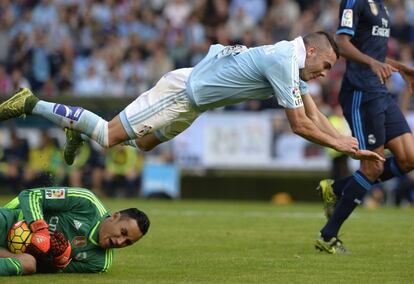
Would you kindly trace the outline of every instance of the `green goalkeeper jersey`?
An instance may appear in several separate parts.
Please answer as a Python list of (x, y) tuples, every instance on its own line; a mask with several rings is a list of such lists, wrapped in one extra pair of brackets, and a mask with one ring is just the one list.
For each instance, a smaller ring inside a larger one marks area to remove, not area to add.
[[(50, 187), (31, 189), (22, 191), (19, 195), (5, 206), (10, 214), (4, 214), (4, 209), (0, 211), (0, 218), (6, 218), (9, 228), (20, 219), (24, 219), (29, 224), (36, 220), (43, 219), (48, 223), (50, 233), (57, 231), (62, 232), (70, 242), (72, 247), (72, 261), (62, 272), (106, 272), (112, 263), (113, 255), (113, 249), (104, 249), (99, 246), (99, 231), (101, 223), (104, 219), (110, 216), (107, 210), (101, 202), (93, 193), (86, 189), (81, 188), (63, 187)], [(2, 235), (0, 245), (5, 243), (5, 236)], [(3, 215), (8, 215), (8, 217), (3, 217)]]

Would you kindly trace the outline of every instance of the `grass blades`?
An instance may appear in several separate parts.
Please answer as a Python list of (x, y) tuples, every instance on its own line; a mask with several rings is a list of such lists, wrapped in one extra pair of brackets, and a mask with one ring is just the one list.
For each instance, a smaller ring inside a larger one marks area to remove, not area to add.
[(108, 273), (93, 275), (86, 274), (35, 275), (28, 277), (18, 277), (0, 278), (0, 283), (49, 283), (54, 282), (71, 283), (235, 283), (414, 283), (414, 209), (381, 208), (374, 211), (359, 208), (346, 223), (341, 232), (341, 239), (352, 254), (339, 256), (323, 254), (315, 250), (313, 246), (316, 235), (325, 222), (321, 204), (296, 204), (288, 206), (276, 206), (268, 203), (197, 201), (103, 200), (112, 211), (136, 206), (148, 213), (152, 223), (149, 233), (139, 242), (131, 247), (117, 250), (114, 257), (114, 264)]

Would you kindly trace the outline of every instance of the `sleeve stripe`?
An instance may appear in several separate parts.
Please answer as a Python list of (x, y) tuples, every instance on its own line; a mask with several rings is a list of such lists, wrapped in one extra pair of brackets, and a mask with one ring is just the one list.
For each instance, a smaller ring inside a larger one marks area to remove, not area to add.
[(11, 258), (7, 258), (5, 259), (9, 260), (16, 269), (16, 275), (20, 275), (22, 274), (21, 263), (15, 259)]
[(94, 194), (88, 191), (86, 191), (70, 189), (68, 192), (68, 196), (73, 196), (82, 197), (87, 199), (91, 201), (98, 209), (102, 217), (104, 215), (108, 212), (107, 210), (100, 201), (96, 197)]
[(355, 0), (347, 0), (346, 7), (346, 9), (352, 8), (355, 3)]
[(40, 203), (42, 198), (41, 194), (42, 193), (38, 190), (34, 191), (31, 191), (29, 194), (29, 202), (30, 208), (32, 215), (33, 219), (36, 220), (42, 219), (43, 217), (41, 213)]
[(36, 202), (35, 204), (38, 215), (38, 219), (43, 219), (43, 216), (42, 211), (40, 206), (40, 202), (41, 204), (43, 197), (42, 199), (42, 195), (40, 191), (38, 190), (36, 191), (35, 192), (36, 198)]
[(107, 249), (105, 252), (105, 262), (104, 267), (102, 271), (102, 272), (106, 272), (112, 264), (113, 256), (113, 250), (111, 249)]
[(336, 34), (347, 34), (353, 36), (354, 36), (355, 32), (352, 29), (342, 28), (338, 30), (337, 29)]
[(100, 201), (92, 192), (83, 190), (70, 189), (70, 192), (78, 193), (86, 195), (92, 198), (97, 205), (97, 206), (99, 205), (105, 212), (107, 211), (106, 209)]
[(37, 215), (35, 211), (35, 198), (34, 194), (35, 195), (33, 191), (32, 190), (29, 194), (29, 203), (30, 211), (32, 216), (31, 216), (34, 220), (38, 220)]
[(84, 195), (80, 193), (76, 194), (72, 193), (67, 195), (69, 196), (67, 197), (78, 197), (87, 199), (92, 203), (95, 205), (99, 212), (101, 216), (101, 217), (105, 215), (106, 211), (104, 208), (103, 208), (98, 204), (89, 196)]
[(20, 198), (16, 197), (15, 198), (5, 205), (3, 208), (15, 209), (19, 204), (19, 199)]
[(29, 192), (29, 208), (32, 215), (34, 215), (33, 210), (33, 205), (32, 196), (32, 192)]

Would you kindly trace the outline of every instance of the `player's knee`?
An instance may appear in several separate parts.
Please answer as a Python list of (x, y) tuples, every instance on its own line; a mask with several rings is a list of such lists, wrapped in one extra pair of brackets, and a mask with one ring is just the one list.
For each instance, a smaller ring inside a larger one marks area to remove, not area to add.
[(102, 144), (101, 146), (106, 149), (110, 148), (118, 144), (119, 144), (119, 142), (114, 140), (108, 139), (108, 144), (104, 145), (106, 144)]
[(414, 154), (410, 154), (403, 157), (400, 157), (396, 158), (397, 163), (400, 169), (404, 172), (408, 172), (414, 169)]
[(151, 150), (156, 146), (149, 143), (147, 143), (141, 139), (137, 139), (136, 142), (137, 145), (139, 149), (146, 152)]
[(157, 137), (157, 136), (152, 133), (139, 138), (138, 138), (135, 140), (138, 148), (142, 150), (143, 151), (149, 151), (153, 149), (162, 142)]
[(23, 274), (26, 275), (32, 274), (36, 273), (36, 264), (37, 266), (36, 260), (32, 255), (25, 253), (21, 254), (19, 254), (17, 258), (20, 260), (22, 266)]

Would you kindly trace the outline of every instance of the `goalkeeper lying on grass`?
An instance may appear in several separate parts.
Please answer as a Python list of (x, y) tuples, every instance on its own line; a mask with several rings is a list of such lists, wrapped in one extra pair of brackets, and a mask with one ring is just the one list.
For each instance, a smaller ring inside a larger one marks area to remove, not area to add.
[[(22, 191), (19, 195), (0, 210), (0, 276), (32, 274), (36, 272), (68, 272), (83, 273), (106, 272), (112, 263), (113, 253), (112, 248), (119, 248), (131, 245), (140, 239), (148, 230), (150, 223), (146, 214), (135, 208), (123, 210), (110, 215), (106, 209), (93, 193), (86, 189), (76, 188), (51, 187), (26, 190)], [(7, 244), (7, 237), (11, 228), (20, 220), (25, 220), (32, 232), (30, 242), (25, 253), (16, 254), (9, 251)]]

